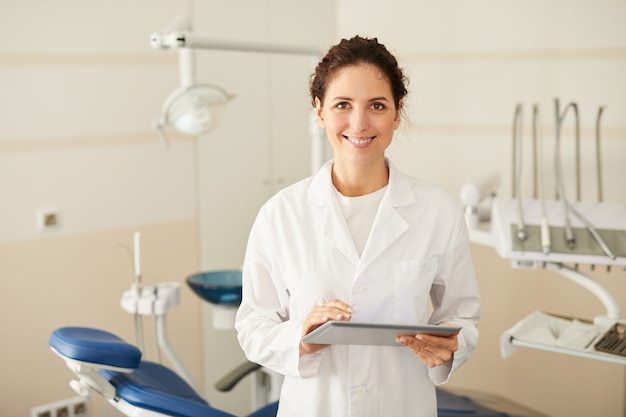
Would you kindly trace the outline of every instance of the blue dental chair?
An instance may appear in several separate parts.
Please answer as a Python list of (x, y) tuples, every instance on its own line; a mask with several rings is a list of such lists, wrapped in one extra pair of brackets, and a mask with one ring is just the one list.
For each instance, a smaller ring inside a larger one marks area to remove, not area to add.
[[(79, 379), (71, 382), (71, 386), (81, 395), (88, 396), (91, 390), (98, 392), (111, 404), (122, 413), (129, 416), (144, 417), (170, 416), (175, 417), (237, 417), (232, 414), (213, 408), (202, 398), (177, 374), (161, 364), (141, 360), (141, 353), (139, 349), (111, 333), (98, 329), (79, 327), (63, 327), (52, 332), (48, 343), (52, 350), (62, 358)], [(247, 417), (276, 417), (278, 403), (272, 403), (252, 413)]]

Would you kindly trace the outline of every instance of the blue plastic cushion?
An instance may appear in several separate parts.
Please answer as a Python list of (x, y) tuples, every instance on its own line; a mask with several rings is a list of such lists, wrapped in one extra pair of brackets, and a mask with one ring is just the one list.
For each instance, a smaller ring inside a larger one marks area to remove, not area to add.
[(234, 417), (233, 415), (216, 409), (208, 405), (182, 378), (165, 366), (147, 361), (142, 361), (138, 369), (129, 374), (101, 369), (100, 374), (107, 379), (116, 389), (116, 395), (134, 406), (176, 417)]
[(49, 339), (48, 344), (64, 356), (72, 359), (92, 363), (130, 369), (138, 368), (141, 357), (141, 352), (137, 347), (126, 342), (114, 334), (98, 329), (79, 327), (65, 327), (54, 330)]
[(437, 399), (438, 417), (459, 417), (463, 416), (482, 417), (515, 417), (505, 413), (496, 411), (484, 407), (471, 400), (469, 397), (456, 395), (440, 389), (437, 389)]
[(276, 417), (278, 409), (278, 402), (274, 402), (274, 403), (269, 404), (258, 410), (249, 415), (248, 417)]

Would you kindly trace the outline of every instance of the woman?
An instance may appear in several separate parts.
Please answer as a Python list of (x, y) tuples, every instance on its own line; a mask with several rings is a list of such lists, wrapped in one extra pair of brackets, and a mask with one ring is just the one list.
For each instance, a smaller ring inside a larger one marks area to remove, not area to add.
[[(479, 295), (462, 211), (456, 202), (439, 188), (415, 180), (396, 169), (384, 155), (401, 120), (403, 98), (406, 94), (405, 79), (394, 57), (375, 39), (355, 37), (332, 47), (316, 68), (311, 80), (311, 95), (320, 126), (325, 129), (335, 157), (315, 175), (282, 190), (262, 207), (251, 231), (243, 269), (243, 299), (235, 321), (240, 343), (249, 360), (285, 375), (279, 405), (278, 416), (399, 416), (436, 416), (435, 385), (444, 383), (474, 350), (478, 340)], [(301, 338), (329, 320), (411, 324), (462, 325), (462, 331), (446, 337), (426, 335), (397, 337), (397, 346), (318, 345), (301, 342)]]

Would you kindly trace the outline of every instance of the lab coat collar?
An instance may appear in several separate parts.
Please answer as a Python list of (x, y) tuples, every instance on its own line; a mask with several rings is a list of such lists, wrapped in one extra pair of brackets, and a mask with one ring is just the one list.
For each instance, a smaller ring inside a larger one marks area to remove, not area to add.
[[(388, 158), (384, 158), (389, 171), (389, 184), (384, 199), (389, 199), (392, 206), (397, 207), (414, 204), (416, 200), (406, 175), (395, 167)], [(313, 192), (309, 204), (331, 207), (336, 203), (335, 189), (332, 183), (332, 168), (334, 160), (327, 161), (314, 177), (311, 185)]]
[(327, 162), (313, 179), (311, 184), (312, 190), (310, 204), (321, 208), (320, 216), (316, 216), (318, 222), (316, 226), (328, 240), (354, 264), (358, 275), (363, 271), (380, 255), (409, 228), (409, 224), (399, 213), (397, 208), (417, 203), (407, 177), (386, 158), (386, 163), (389, 169), (389, 183), (388, 188), (381, 202), (367, 243), (360, 258), (336, 197), (331, 175), (333, 160)]

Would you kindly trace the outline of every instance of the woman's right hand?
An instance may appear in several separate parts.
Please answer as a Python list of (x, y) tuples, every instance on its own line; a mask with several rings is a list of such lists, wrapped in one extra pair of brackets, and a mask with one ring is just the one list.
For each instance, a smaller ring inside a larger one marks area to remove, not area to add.
[[(314, 306), (306, 317), (302, 327), (302, 337), (303, 337), (327, 322), (332, 320), (345, 321), (349, 321), (352, 316), (353, 310), (351, 306), (339, 300), (332, 300), (334, 301), (327, 302), (319, 306)], [(300, 344), (300, 355), (309, 354), (316, 352), (328, 346), (325, 344), (314, 344), (302, 342)]]

